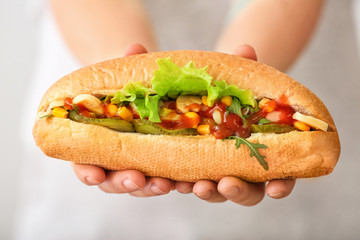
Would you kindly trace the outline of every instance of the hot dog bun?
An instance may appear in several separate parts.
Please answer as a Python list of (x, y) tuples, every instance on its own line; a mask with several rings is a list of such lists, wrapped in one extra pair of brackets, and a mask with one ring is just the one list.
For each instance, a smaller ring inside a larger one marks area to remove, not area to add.
[(58, 81), (45, 93), (38, 110), (39, 114), (46, 111), (51, 102), (85, 93), (106, 95), (118, 91), (129, 81), (140, 81), (145, 86), (149, 86), (153, 73), (157, 68), (156, 59), (169, 57), (177, 65), (182, 66), (193, 60), (197, 68), (208, 66), (207, 71), (215, 80), (224, 80), (229, 84), (234, 84), (243, 89), (250, 89), (256, 98), (265, 97), (275, 99), (285, 95), (290, 105), (298, 111), (329, 123), (329, 131), (293, 132), (282, 134), (254, 134), (247, 140), (264, 144), (269, 148), (259, 150), (265, 156), (269, 166), (269, 171), (264, 170), (255, 159), (250, 157), (248, 148), (243, 145), (237, 150), (233, 140), (220, 141), (211, 136), (181, 136), (149, 135), (117, 132), (104, 127), (84, 124), (61, 118), (37, 118), (33, 130), (34, 139), (43, 152), (48, 156), (83, 164), (93, 164), (112, 170), (136, 169), (148, 176), (158, 176), (180, 181), (196, 181), (200, 179), (208, 179), (216, 181), (225, 176), (235, 176), (250, 182), (261, 182), (276, 179), (315, 177), (332, 173), (340, 154), (340, 145), (337, 131), (331, 116), (325, 106), (318, 97), (305, 87), (285, 74), (261, 63), (237, 56), (213, 52), (195, 51), (171, 51), (136, 55), (107, 61), (86, 67), (69, 74)]

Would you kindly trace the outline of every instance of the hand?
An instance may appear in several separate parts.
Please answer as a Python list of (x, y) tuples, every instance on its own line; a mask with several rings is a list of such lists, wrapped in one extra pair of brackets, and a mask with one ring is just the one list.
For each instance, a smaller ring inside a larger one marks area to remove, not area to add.
[[(201, 180), (195, 183), (183, 182), (175, 182), (168, 179), (157, 177), (146, 177), (140, 172), (135, 170), (115, 171), (109, 171), (105, 173), (104, 169), (96, 166), (73, 164), (73, 168), (76, 175), (82, 182), (88, 185), (97, 185), (103, 191), (109, 193), (129, 193), (134, 196), (146, 197), (166, 194), (175, 189), (181, 193), (188, 193), (192, 192), (197, 196), (202, 199), (209, 202), (221, 202), (229, 200), (241, 205), (250, 206), (257, 204), (264, 198), (265, 193), (273, 198), (278, 199), (288, 196), (291, 192), (295, 184), (295, 180), (272, 180), (265, 187), (265, 183), (248, 183), (237, 178), (233, 177), (224, 177), (217, 183), (207, 180)], [(247, 58), (257, 60), (255, 52), (253, 48), (246, 45), (236, 48), (233, 54)], [(129, 46), (125, 52), (125, 56), (147, 52), (145, 48), (137, 43)]]
[[(175, 183), (168, 179), (157, 177), (146, 177), (140, 172), (135, 170), (117, 171), (109, 171), (105, 172), (102, 168), (95, 166), (89, 165), (73, 164), (73, 169), (79, 180), (88, 185), (96, 185), (103, 191), (109, 193), (129, 193), (135, 196), (141, 196), (146, 197), (160, 195), (169, 193), (175, 187)], [(131, 44), (125, 51), (124, 56), (127, 56), (137, 54), (146, 53), (147, 51), (141, 44)], [(188, 185), (186, 182), (184, 186)]]

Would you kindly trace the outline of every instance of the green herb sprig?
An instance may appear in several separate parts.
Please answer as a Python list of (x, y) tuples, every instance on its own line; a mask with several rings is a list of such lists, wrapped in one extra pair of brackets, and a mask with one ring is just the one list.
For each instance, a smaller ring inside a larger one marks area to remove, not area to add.
[(263, 144), (257, 143), (252, 143), (248, 141), (244, 138), (242, 138), (235, 136), (231, 136), (226, 139), (235, 139), (236, 141), (236, 143), (235, 144), (238, 149), (241, 145), (242, 144), (244, 144), (249, 148), (250, 152), (250, 157), (255, 157), (263, 168), (266, 170), (268, 170), (269, 169), (268, 164), (265, 159), (265, 156), (261, 155), (258, 150), (260, 148), (267, 148), (267, 146)]

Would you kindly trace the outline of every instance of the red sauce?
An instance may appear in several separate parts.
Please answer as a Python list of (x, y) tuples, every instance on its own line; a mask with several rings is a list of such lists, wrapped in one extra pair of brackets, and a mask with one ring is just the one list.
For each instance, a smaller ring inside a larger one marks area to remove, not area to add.
[(243, 126), (243, 121), (241, 117), (234, 113), (233, 113), (228, 112), (224, 114), (224, 117), (223, 124), (229, 128), (235, 129), (239, 128)]
[(219, 139), (223, 139), (227, 137), (232, 136), (235, 134), (235, 130), (227, 127), (226, 125), (222, 124), (218, 125), (217, 125), (212, 128), (211, 133), (215, 138)]
[(96, 118), (96, 115), (95, 114), (88, 111), (86, 107), (81, 104), (77, 104), (77, 106), (79, 109), (79, 114), (85, 117), (94, 118)]
[(295, 113), (294, 109), (289, 106), (289, 105), (281, 103), (282, 102), (277, 102), (277, 106), (273, 112), (268, 113), (264, 113), (264, 117), (272, 121), (273, 122), (280, 124), (292, 125), (294, 123), (293, 114)]
[(212, 119), (213, 117), (213, 113), (216, 109), (217, 110), (221, 113), (222, 119), (224, 119), (223, 116), (226, 111), (226, 106), (222, 103), (219, 101), (218, 101), (211, 107), (209, 107), (203, 106), (200, 111), (199, 114), (201, 117), (210, 118)]
[(279, 103), (285, 105), (289, 105), (289, 103), (288, 98), (284, 95), (282, 95), (278, 98), (277, 103)]
[(253, 114), (246, 119), (246, 121), (245, 125), (250, 127), (252, 124), (256, 124), (260, 119), (265, 118), (266, 114), (267, 113), (261, 110)]
[(166, 101), (165, 103), (164, 101), (164, 105), (163, 108), (173, 109), (176, 110), (176, 101)]
[(127, 107), (133, 114), (133, 119), (140, 119), (140, 117), (138, 113), (136, 113), (138, 112), (134, 110), (131, 105), (128, 105)]
[(236, 114), (235, 113), (225, 112), (224, 116), (223, 117), (223, 122), (212, 128), (211, 132), (214, 136), (215, 138), (219, 139), (223, 139), (227, 137), (235, 135), (239, 137), (243, 137), (245, 138), (249, 137), (251, 133), (250, 128), (246, 125), (245, 127), (242, 118)]
[(72, 107), (73, 102), (73, 99), (69, 97), (67, 97), (64, 102), (64, 107), (69, 110), (73, 110), (73, 105)]

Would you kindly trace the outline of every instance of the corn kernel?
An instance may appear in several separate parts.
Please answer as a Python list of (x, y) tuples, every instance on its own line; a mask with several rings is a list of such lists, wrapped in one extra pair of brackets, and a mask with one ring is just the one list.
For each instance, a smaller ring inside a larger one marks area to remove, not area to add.
[(232, 97), (230, 96), (225, 96), (221, 98), (220, 101), (225, 105), (228, 107), (230, 107), (233, 101)]
[(184, 114), (185, 116), (186, 117), (192, 120), (191, 124), (193, 128), (196, 128), (197, 126), (200, 122), (200, 117), (197, 113), (193, 112), (188, 112)]
[(133, 114), (129, 109), (124, 106), (122, 108), (121, 106), (118, 110), (118, 115), (124, 120), (129, 122), (133, 120)]
[(112, 104), (108, 104), (107, 106), (106, 104), (106, 115), (110, 117), (111, 117), (115, 116), (118, 110), (118, 107), (116, 105)]
[(210, 106), (208, 104), (207, 97), (208, 96), (202, 96), (202, 103), (206, 106)]
[(264, 111), (269, 113), (274, 111), (276, 109), (277, 105), (277, 104), (275, 100), (270, 100), (268, 101), (263, 105), (262, 110), (264, 110)]
[(64, 109), (59, 107), (55, 107), (52, 112), (52, 114), (54, 117), (67, 118), (68, 112)]
[(186, 117), (194, 119), (198, 118), (199, 116), (197, 113), (193, 112), (188, 112), (184, 114)]
[(310, 126), (308, 126), (308, 125), (304, 123), (299, 121), (295, 121), (293, 124), (294, 127), (302, 131), (310, 131)]
[(265, 98), (263, 98), (259, 103), (259, 107), (262, 108), (263, 108), (265, 104), (269, 101), (271, 101), (269, 99)]
[(208, 125), (198, 125), (197, 130), (197, 132), (201, 135), (211, 134), (210, 133), (210, 126)]

